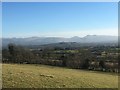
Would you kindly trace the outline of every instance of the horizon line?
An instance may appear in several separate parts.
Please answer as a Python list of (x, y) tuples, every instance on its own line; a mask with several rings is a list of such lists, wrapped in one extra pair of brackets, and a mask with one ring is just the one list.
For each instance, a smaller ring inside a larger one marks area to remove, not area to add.
[(1, 37), (4, 38), (38, 38), (36, 37), (45, 38), (52, 38), (50, 37), (57, 38), (71, 38), (76, 37), (83, 38), (87, 36), (114, 36), (118, 37), (118, 35), (100, 35), (92, 34), (94, 35), (90, 35), (80, 36), (76, 35), (68, 37), (62, 36), (28, 36), (24, 37), (26, 36), (21, 37), (23, 36), (19, 37)]

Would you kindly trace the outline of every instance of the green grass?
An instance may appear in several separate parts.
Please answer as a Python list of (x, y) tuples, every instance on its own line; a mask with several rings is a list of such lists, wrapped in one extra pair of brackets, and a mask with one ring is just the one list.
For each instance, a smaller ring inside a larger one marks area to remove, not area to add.
[(3, 64), (2, 70), (3, 88), (117, 88), (118, 86), (118, 76), (115, 74), (91, 71), (87, 71), (81, 70), (71, 69), (56, 67), (41, 65), (37, 65), (19, 64)]

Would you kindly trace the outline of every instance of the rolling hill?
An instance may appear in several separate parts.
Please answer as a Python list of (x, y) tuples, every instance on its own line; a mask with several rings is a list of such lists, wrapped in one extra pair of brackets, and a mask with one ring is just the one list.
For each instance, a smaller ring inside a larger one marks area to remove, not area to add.
[(88, 71), (72, 69), (65, 68), (59, 67), (48, 66), (42, 65), (19, 64), (3, 64), (2, 67), (2, 74), (3, 88), (118, 88), (118, 78), (117, 74), (109, 73), (100, 72), (94, 71)]
[(6, 46), (10, 43), (14, 43), (18, 45), (41, 45), (55, 43), (66, 42), (70, 42), (85, 43), (117, 43), (118, 41), (118, 37), (116, 36), (112, 36), (98, 35), (87, 35), (87, 36), (80, 38), (82, 37), (75, 36), (71, 38), (57, 37), (35, 37), (21, 38), (2, 38), (2, 42), (3, 46)]

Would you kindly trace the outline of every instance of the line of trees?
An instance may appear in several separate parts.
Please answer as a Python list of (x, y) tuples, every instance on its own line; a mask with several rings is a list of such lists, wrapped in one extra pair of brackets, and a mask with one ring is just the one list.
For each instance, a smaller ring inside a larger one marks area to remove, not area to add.
[(78, 52), (77, 53), (65, 52), (65, 50), (59, 50), (58, 49), (59, 53), (54, 51), (56, 51), (57, 50), (53, 49), (52, 50), (47, 48), (42, 50), (30, 50), (29, 48), (21, 47), (23, 46), (18, 46), (14, 44), (12, 44), (12, 43), (8, 45), (8, 49), (6, 49), (2, 50), (3, 59), (3, 63), (15, 63), (38, 64), (44, 64), (56, 66), (66, 67), (78, 69), (83, 69), (96, 70), (107, 71), (118, 72), (118, 64), (117, 60), (111, 61), (101, 60), (101, 59), (99, 60), (97, 59), (95, 54), (92, 54), (90, 50), (86, 49), (88, 50), (82, 50), (82, 49)]

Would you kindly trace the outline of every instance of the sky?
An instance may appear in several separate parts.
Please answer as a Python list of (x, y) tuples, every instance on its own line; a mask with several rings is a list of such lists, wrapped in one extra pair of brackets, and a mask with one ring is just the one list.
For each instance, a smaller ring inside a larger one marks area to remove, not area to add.
[(22, 2), (3, 2), (2, 5), (2, 36), (5, 37), (32, 37), (36, 36), (41, 37), (70, 37), (77, 36), (82, 37), (88, 35), (108, 35), (117, 36), (118, 34), (118, 3), (116, 2), (69, 2)]

